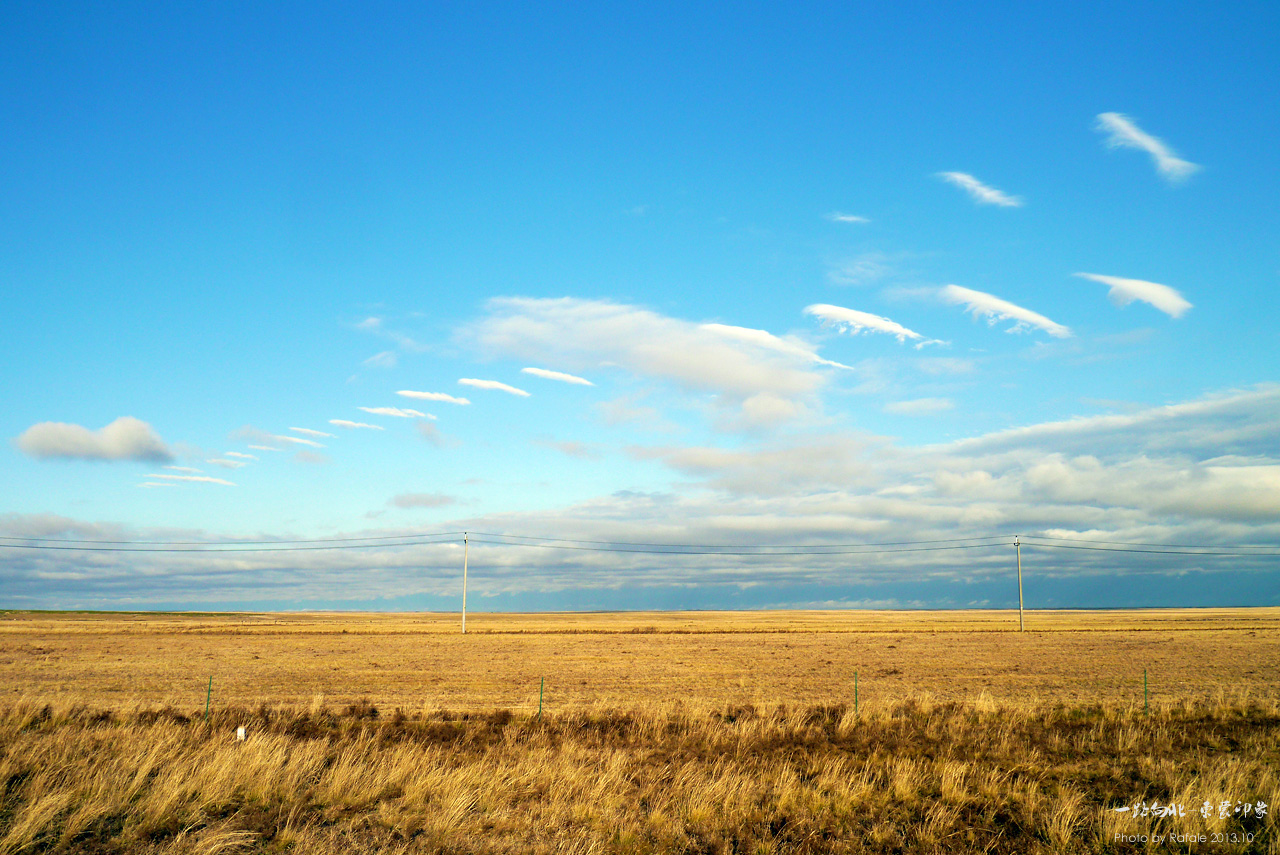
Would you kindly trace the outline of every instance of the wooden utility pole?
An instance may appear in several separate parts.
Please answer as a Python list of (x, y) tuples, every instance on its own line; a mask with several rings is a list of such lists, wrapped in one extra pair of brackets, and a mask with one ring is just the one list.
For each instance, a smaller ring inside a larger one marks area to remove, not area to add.
[(1018, 589), (1019, 597), (1019, 631), (1024, 632), (1023, 600), (1022, 577), (1020, 554), (1020, 540), (1019, 536), (1015, 536), (1015, 545), (1017, 552)]
[(461, 630), (464, 635), (466, 631), (466, 603), (467, 581), (468, 543), (468, 535), (464, 531), (464, 570), (462, 600)]

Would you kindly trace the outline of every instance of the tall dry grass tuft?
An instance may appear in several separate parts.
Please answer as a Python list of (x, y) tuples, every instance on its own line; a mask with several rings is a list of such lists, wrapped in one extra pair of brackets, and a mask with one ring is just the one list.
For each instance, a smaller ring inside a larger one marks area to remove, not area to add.
[[(433, 709), (388, 714), (360, 701), (332, 710), (319, 698), (299, 707), (218, 708), (209, 721), (171, 708), (134, 710), (107, 715), (79, 707), (51, 707), (28, 699), (0, 709), (0, 852), (261, 852), (694, 853), (943, 852), (1039, 853), (1143, 851), (1115, 836), (1188, 833), (1253, 835), (1251, 841), (1220, 847), (1224, 852), (1277, 852), (1275, 816), (1218, 815), (1221, 802), (1273, 802), (1280, 786), (1280, 717), (1273, 702), (1162, 708), (1144, 716), (1140, 709), (1000, 704), (979, 697), (973, 704), (916, 699), (852, 711), (845, 705), (649, 706), (622, 710), (593, 705), (536, 718), (504, 711), (477, 713)], [(1185, 817), (1135, 816), (1116, 807), (1152, 801), (1183, 803)], [(1199, 815), (1205, 800), (1216, 805), (1213, 817)], [(244, 725), (249, 738), (237, 742), (233, 730)]]

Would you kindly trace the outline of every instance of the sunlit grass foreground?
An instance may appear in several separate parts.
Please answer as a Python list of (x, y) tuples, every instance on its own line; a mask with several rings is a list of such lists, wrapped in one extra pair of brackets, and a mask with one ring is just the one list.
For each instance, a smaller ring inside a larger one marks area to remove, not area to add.
[[(933, 704), (926, 698), (873, 708), (825, 707), (582, 709), (545, 715), (378, 710), (365, 703), (334, 711), (318, 699), (308, 708), (215, 709), (206, 723), (202, 712), (146, 709), (110, 713), (45, 705), (28, 699), (0, 711), (0, 853), (24, 852), (656, 852), (1268, 852), (1280, 851), (1275, 817), (1201, 816), (1203, 803), (1272, 802), (1280, 790), (1280, 711), (1274, 701), (1151, 709), (999, 706), (984, 697), (972, 704)], [(1211, 845), (1129, 842), (1169, 834), (1254, 836), (1251, 843)], [(1184, 804), (1185, 817), (1134, 817), (1113, 808), (1139, 801)]]

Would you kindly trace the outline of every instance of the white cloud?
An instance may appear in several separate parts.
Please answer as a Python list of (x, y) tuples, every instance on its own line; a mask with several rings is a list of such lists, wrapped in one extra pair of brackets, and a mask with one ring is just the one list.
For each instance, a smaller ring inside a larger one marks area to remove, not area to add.
[(471, 403), (468, 399), (454, 396), (445, 393), (435, 392), (426, 392), (407, 390), (400, 390), (396, 394), (404, 397), (422, 400), (434, 401), (451, 403), (457, 405), (468, 405)]
[[(512, 298), (496, 298), (488, 302), (489, 315), (459, 331), (459, 335), (486, 355), (515, 357), (592, 370), (606, 363), (641, 377), (669, 381), (688, 393), (716, 395), (708, 404), (720, 410), (724, 426), (738, 426), (747, 412), (746, 401), (754, 399), (751, 409), (755, 414), (807, 413), (818, 406), (816, 394), (826, 380), (811, 361), (730, 338), (691, 322), (661, 315), (648, 309), (603, 300)], [(779, 401), (791, 402), (787, 407), (773, 406)]]
[(382, 319), (378, 317), (372, 316), (356, 324), (356, 328), (361, 330), (370, 331), (381, 329)]
[(248, 447), (256, 450), (276, 452), (280, 451), (280, 449), (269, 446), (261, 445), (250, 444)]
[(15, 439), (16, 446), (26, 454), (40, 459), (129, 460), (143, 462), (165, 462), (173, 459), (173, 454), (163, 441), (147, 423), (133, 417), (119, 418), (97, 431), (74, 424), (50, 422), (39, 423), (30, 427)]
[(386, 430), (381, 426), (340, 419), (331, 419), (328, 423), (341, 427), (349, 429), (357, 429)]
[(383, 351), (364, 360), (362, 364), (370, 367), (393, 368), (399, 363), (396, 354), (391, 351)]
[(979, 204), (989, 204), (1008, 207), (1019, 207), (1023, 205), (1023, 201), (1018, 197), (1008, 195), (996, 189), (986, 185), (971, 175), (960, 172), (939, 172), (938, 177), (964, 190)]
[(168, 470), (181, 472), (191, 474), (200, 474), (202, 471), (196, 468), (173, 465), (167, 465), (163, 467)]
[(463, 378), (458, 380), (459, 384), (468, 386), (484, 390), (489, 390), (502, 391), (515, 396), (524, 397), (530, 397), (530, 393), (526, 391), (498, 381), (469, 378)]
[(223, 456), (240, 458), (252, 460), (259, 460), (255, 455), (232, 451), (227, 452)]
[(940, 289), (939, 295), (946, 302), (965, 306), (975, 317), (986, 316), (990, 325), (1005, 319), (1015, 322), (1008, 332), (1021, 332), (1030, 327), (1040, 328), (1052, 336), (1059, 338), (1071, 337), (1070, 329), (1055, 322), (1042, 315), (986, 293), (961, 287), (953, 284)]
[(433, 493), (407, 493), (394, 496), (387, 504), (403, 509), (416, 508), (435, 508), (455, 504), (457, 499), (448, 495)]
[(1199, 165), (1178, 158), (1165, 143), (1141, 130), (1129, 117), (1119, 113), (1110, 112), (1098, 114), (1095, 129), (1108, 134), (1106, 142), (1109, 147), (1125, 147), (1139, 149), (1150, 154), (1157, 170), (1164, 178), (1172, 183), (1181, 182), (1200, 169)]
[(908, 339), (919, 342), (918, 347), (932, 343), (941, 343), (934, 340), (925, 340), (923, 336), (889, 319), (869, 313), (827, 304), (815, 304), (804, 308), (804, 313), (819, 318), (826, 325), (832, 325), (841, 331), (854, 335), (864, 332), (881, 332), (895, 336), (901, 344)]
[(773, 351), (780, 354), (791, 356), (803, 361), (849, 370), (849, 366), (820, 357), (812, 348), (795, 340), (784, 339), (762, 330), (719, 324), (701, 324), (700, 329), (712, 332), (723, 337), (755, 347)]
[(1076, 273), (1075, 276), (1098, 282), (1110, 286), (1108, 297), (1118, 306), (1124, 307), (1135, 300), (1145, 302), (1174, 318), (1178, 318), (1193, 306), (1176, 290), (1163, 284), (1141, 280), (1087, 273)]
[(230, 486), (237, 486), (231, 482), (215, 477), (199, 475), (181, 475), (161, 474), (151, 473), (144, 477), (163, 479), (174, 481), (209, 483)]
[(962, 375), (972, 373), (975, 369), (975, 362), (970, 359), (951, 357), (931, 357), (916, 360), (913, 364), (916, 369), (925, 374), (932, 376)]
[(869, 218), (837, 212), (833, 212), (828, 215), (828, 219), (834, 222), (854, 224), (865, 224), (870, 222)]
[(140, 488), (159, 488), (174, 487), (175, 485), (170, 483), (166, 483), (144, 482), (137, 485)]
[(234, 460), (223, 458), (212, 458), (205, 461), (207, 463), (219, 466), (223, 468), (232, 469), (237, 469), (249, 465), (242, 460)]
[(322, 453), (305, 450), (297, 452), (294, 456), (294, 460), (301, 463), (318, 465), (322, 465), (332, 463), (331, 458)]
[(325, 446), (315, 441), (282, 435), (272, 435), (272, 439), (279, 442), (294, 444), (304, 445), (316, 448), (324, 448)]
[(327, 433), (320, 431), (306, 428), (290, 427), (290, 430), (306, 435), (327, 438), (334, 438), (334, 434)]
[(357, 407), (361, 410), (373, 414), (405, 418), (423, 418), (434, 419), (435, 416), (411, 409), (405, 409), (389, 407)]
[(526, 367), (521, 369), (521, 372), (546, 379), (554, 380), (566, 383), (579, 385), (594, 386), (592, 382), (584, 378), (572, 374), (533, 367)]
[(928, 416), (954, 409), (954, 403), (948, 398), (929, 397), (917, 399), (892, 402), (885, 405), (884, 410), (892, 414), (914, 416)]
[(430, 444), (437, 447), (447, 447), (457, 445), (457, 441), (443, 433), (436, 425), (430, 422), (421, 421), (416, 423), (416, 428), (420, 436)]

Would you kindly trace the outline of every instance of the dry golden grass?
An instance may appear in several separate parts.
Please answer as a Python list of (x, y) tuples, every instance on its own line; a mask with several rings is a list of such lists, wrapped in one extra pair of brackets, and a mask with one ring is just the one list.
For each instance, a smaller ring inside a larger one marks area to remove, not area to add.
[(1017, 633), (1017, 612), (798, 612), (469, 615), (467, 636), (459, 634), (457, 615), (300, 614), (296, 615), (124, 615), (9, 613), (0, 616), (0, 700), (25, 696), (106, 708), (203, 702), (208, 679), (214, 678), (214, 700), (222, 704), (309, 703), (316, 694), (337, 705), (365, 697), (385, 708), (443, 706), (475, 710), (524, 709), (536, 704), (540, 678), (547, 678), (547, 702), (554, 708), (587, 704), (623, 705), (680, 699), (709, 704), (852, 702), (855, 671), (862, 698), (892, 701), (926, 694), (942, 700), (972, 700), (984, 693), (998, 700), (1060, 700), (1076, 704), (1141, 702), (1143, 668), (1148, 670), (1151, 698), (1166, 701), (1280, 696), (1280, 608), (1242, 610), (1163, 610), (1116, 612), (1029, 612), (1026, 633)]
[[(0, 710), (0, 852), (133, 852), (676, 853), (964, 852), (1023, 853), (1175, 851), (1280, 852), (1275, 818), (1200, 816), (1203, 802), (1273, 801), (1280, 788), (1280, 708), (1275, 704), (1163, 708), (1146, 715), (1139, 710), (998, 705), (988, 699), (981, 704), (911, 702), (860, 709), (829, 707), (585, 709), (538, 717), (508, 713), (462, 714), (440, 710), (383, 712), (367, 702), (346, 708), (220, 708), (209, 719), (172, 709), (109, 713), (22, 701)], [(1116, 835), (1169, 835), (1239, 835), (1242, 843), (1198, 846), (1117, 842)], [(1136, 818), (1113, 809), (1136, 800), (1183, 803), (1184, 817)], [(243, 743), (232, 735), (243, 724), (249, 735)]]
[[(1279, 609), (1028, 614), (1028, 633), (1016, 633), (1016, 612), (470, 615), (465, 638), (454, 615), (63, 615), (8, 613), (0, 618), (0, 852), (400, 852), (411, 853), (635, 852), (1257, 852), (1280, 853), (1274, 817), (1200, 816), (1203, 803), (1274, 801), (1280, 789)], [(1182, 803), (1185, 817), (1135, 817), (1113, 809), (1137, 800)], [(1133, 843), (1128, 836), (1226, 834), (1224, 843)], [(207, 676), (215, 676), (211, 721), (203, 719)], [(1142, 668), (1151, 674), (1151, 712), (1143, 713)], [(547, 678), (546, 713), (538, 719), (538, 680)], [(233, 739), (238, 725), (249, 728), (246, 743)]]

